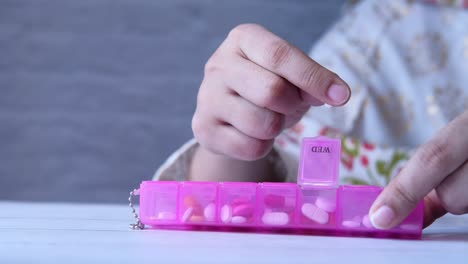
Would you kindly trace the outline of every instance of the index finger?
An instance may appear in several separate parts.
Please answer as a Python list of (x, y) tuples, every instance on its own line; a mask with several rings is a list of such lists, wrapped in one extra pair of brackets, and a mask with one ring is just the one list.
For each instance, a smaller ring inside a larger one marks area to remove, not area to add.
[(468, 111), (463, 114), (454, 120), (437, 134), (434, 138), (417, 150), (415, 154), (395, 179), (387, 186), (374, 203), (370, 210), (371, 221), (375, 227), (382, 229), (388, 229), (400, 223), (430, 191), (438, 186), (447, 176), (458, 168), (465, 161), (468, 154)]
[(346, 103), (350, 96), (350, 90), (347, 84), (336, 74), (330, 71), (313, 60), (298, 48), (277, 36), (259, 25), (242, 25), (235, 28), (231, 33), (238, 42), (238, 45), (243, 56), (264, 68), (284, 78), (303, 91), (302, 94), (305, 97), (312, 97), (330, 105), (342, 105)]

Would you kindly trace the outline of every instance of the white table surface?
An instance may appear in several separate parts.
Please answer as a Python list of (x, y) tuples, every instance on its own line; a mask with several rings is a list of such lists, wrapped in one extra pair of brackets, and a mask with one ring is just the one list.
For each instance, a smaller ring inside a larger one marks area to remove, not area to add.
[(97, 205), (0, 202), (0, 263), (159, 263), (340, 263), (410, 263), (468, 263), (468, 216), (447, 216), (441, 219), (424, 232), (423, 241), (355, 238), (312, 236), (189, 231), (148, 230), (134, 231), (127, 227), (132, 218), (128, 207), (124, 205)]

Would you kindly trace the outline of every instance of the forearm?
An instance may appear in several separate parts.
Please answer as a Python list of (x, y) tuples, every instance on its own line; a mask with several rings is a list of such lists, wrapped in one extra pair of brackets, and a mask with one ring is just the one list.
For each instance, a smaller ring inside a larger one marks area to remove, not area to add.
[(189, 172), (188, 179), (194, 181), (234, 181), (269, 182), (278, 181), (280, 177), (276, 176), (273, 166), (267, 157), (254, 161), (246, 161), (238, 160), (222, 155), (215, 154), (199, 146), (198, 147), (194, 154)]

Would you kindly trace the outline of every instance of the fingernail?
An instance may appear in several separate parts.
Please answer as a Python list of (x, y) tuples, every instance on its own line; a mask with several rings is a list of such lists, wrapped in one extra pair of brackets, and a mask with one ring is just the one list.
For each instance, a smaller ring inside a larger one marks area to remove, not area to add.
[(342, 85), (338, 84), (332, 84), (329, 88), (327, 92), (327, 95), (334, 103), (339, 104), (344, 103), (348, 98), (350, 93), (348, 88)]
[(390, 228), (390, 225), (395, 217), (395, 214), (393, 210), (388, 206), (384, 205), (372, 214), (371, 213), (370, 219), (373, 226), (378, 229), (386, 229)]

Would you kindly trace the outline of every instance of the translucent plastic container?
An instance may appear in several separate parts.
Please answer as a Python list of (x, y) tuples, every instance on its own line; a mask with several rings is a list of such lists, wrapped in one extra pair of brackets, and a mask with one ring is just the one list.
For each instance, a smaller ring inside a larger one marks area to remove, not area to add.
[(259, 184), (258, 193), (258, 202), (259, 224), (268, 227), (282, 227), (295, 226), (296, 222), (296, 214), (297, 196), (298, 188), (297, 184), (287, 183), (263, 183)]
[(298, 185), (290, 183), (226, 183), (204, 182), (163, 182), (149, 181), (141, 183), (140, 190), (140, 217), (143, 224), (155, 228), (198, 229), (202, 227), (212, 230), (233, 230), (243, 227), (255, 232), (274, 232), (278, 231), (296, 233), (331, 235), (402, 238), (417, 239), (421, 237), (423, 217), (423, 202), (397, 227), (386, 231), (378, 230), (372, 227), (367, 216), (370, 207), (382, 188), (371, 186), (341, 186), (337, 189), (325, 187), (302, 189)]
[(299, 192), (299, 204), (298, 208), (299, 214), (299, 225), (304, 228), (323, 229), (335, 229), (336, 225), (335, 221), (335, 217), (337, 209), (336, 204), (337, 187), (316, 187), (315, 188), (301, 189)]
[(178, 205), (178, 191), (180, 184), (177, 182), (168, 182), (144, 181), (140, 187), (140, 217), (142, 222), (151, 225), (169, 225), (177, 223)]
[(367, 232), (379, 236), (388, 236), (397, 235), (417, 238), (421, 236), (424, 212), (423, 211), (424, 207), (422, 202), (418, 205), (408, 217), (398, 226), (389, 230), (377, 230), (372, 225), (368, 213), (374, 201), (384, 188), (371, 186), (339, 186), (337, 198), (337, 205), (340, 209), (337, 216), (337, 226), (338, 230), (347, 231), (354, 231)]
[(207, 224), (216, 224), (218, 189), (219, 184), (214, 182), (180, 182), (178, 209), (178, 220), (182, 223), (202, 225)]
[(243, 182), (239, 183), (233, 182), (227, 182), (219, 184), (219, 191), (218, 218), (220, 223), (224, 225), (231, 226), (231, 225), (247, 227), (256, 227), (258, 215), (256, 208), (257, 204), (257, 191), (258, 183), (247, 183)]
[(140, 187), (140, 219), (144, 225), (155, 228), (194, 229), (203, 229), (229, 231), (242, 229), (251, 232), (283, 232), (343, 236), (387, 237), (411, 239), (421, 238), (423, 218), (423, 201), (419, 204), (409, 216), (398, 226), (390, 230), (377, 230), (371, 225), (368, 213), (371, 206), (381, 191), (382, 187), (370, 186), (339, 186), (337, 182), (341, 148), (339, 139), (319, 138), (304, 138), (301, 154), (298, 179), (299, 184), (291, 183), (215, 182), (182, 182), (144, 181)]

